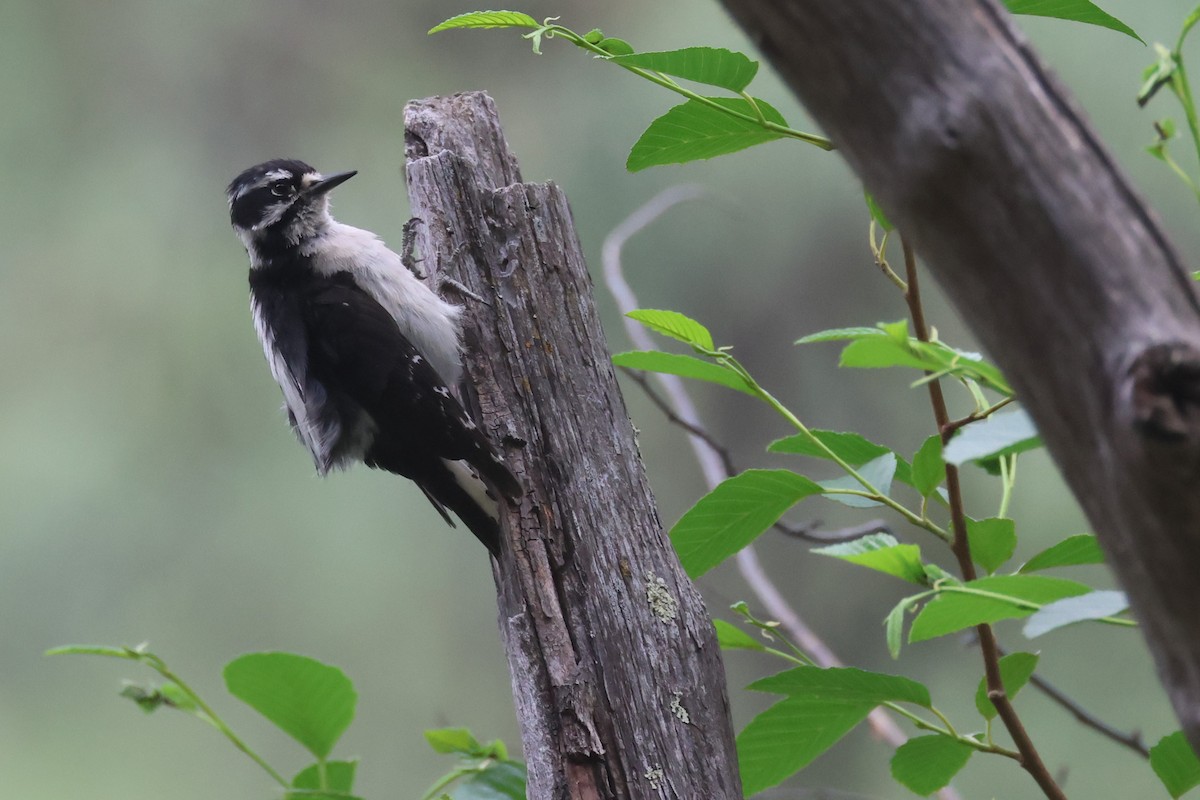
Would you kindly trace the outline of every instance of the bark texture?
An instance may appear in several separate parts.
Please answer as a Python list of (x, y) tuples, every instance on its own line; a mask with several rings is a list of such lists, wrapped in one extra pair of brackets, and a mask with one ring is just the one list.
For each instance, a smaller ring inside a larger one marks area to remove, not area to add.
[(1200, 749), (1200, 311), (1194, 286), (1154, 215), (1142, 203), (1064, 91), (1034, 55), (1001, 6), (992, 0), (908, 0), (881, 8), (869, 0), (723, 0), (726, 6), (817, 119), (881, 205), (918, 249), (950, 298), (1013, 382), (1068, 482), (1089, 517), (1141, 623), (1165, 687), (1193, 747)]
[(476, 93), (410, 102), (404, 116), (409, 195), (425, 272), (458, 280), (482, 299), (465, 297), (469, 384), (462, 391), (486, 429), (504, 448), (528, 495), (507, 514), (505, 553), (496, 568), (500, 625), (508, 655), (528, 766), (530, 798), (695, 798), (740, 800), (741, 794), (722, 663), (711, 622), (699, 595), (684, 574), (663, 531), (614, 374), (565, 194), (554, 184), (523, 184), (489, 96)]

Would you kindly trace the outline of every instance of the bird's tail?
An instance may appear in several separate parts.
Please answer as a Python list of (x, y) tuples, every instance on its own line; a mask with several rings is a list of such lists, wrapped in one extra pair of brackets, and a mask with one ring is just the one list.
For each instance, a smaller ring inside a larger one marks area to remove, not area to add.
[(524, 493), (515, 477), (502, 462), (496, 462), (496, 468), (487, 470), (484, 480), (464, 461), (443, 460), (444, 468), (420, 484), (423, 491), (433, 504), (451, 524), (446, 510), (454, 513), (497, 559), (500, 551), (499, 503), (490, 484), (506, 498), (515, 499)]

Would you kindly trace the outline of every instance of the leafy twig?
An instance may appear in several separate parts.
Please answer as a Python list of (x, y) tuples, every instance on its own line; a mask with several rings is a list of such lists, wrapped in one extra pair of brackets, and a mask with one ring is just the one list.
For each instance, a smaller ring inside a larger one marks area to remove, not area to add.
[[(976, 627), (986, 675), (987, 696), (994, 706), (1020, 753), (1020, 762), (1050, 800), (1067, 800), (1065, 795), (1045, 765), (1006, 693), (1000, 671), (998, 646), (990, 624), (982, 624)], [(946, 463), (946, 485), (951, 515), (953, 536), (951, 548), (958, 562), (964, 581), (975, 580), (976, 574), (967, 534), (966, 518), (957, 466)], [(930, 339), (920, 295), (915, 254), (909, 240), (901, 236), (905, 264), (907, 287), (905, 294), (917, 339), (926, 343)], [(943, 446), (950, 439), (946, 429), (950, 421), (940, 381), (929, 381), (928, 388), (937, 428), (942, 434)]]

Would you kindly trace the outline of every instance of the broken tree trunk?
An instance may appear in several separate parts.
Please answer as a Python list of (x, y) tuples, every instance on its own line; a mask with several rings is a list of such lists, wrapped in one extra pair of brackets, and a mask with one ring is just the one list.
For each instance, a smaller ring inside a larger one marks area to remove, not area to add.
[(507, 515), (506, 545), (496, 571), (500, 626), (508, 656), (533, 800), (611, 798), (742, 799), (722, 664), (711, 620), (664, 534), (614, 373), (565, 195), (553, 184), (525, 184), (508, 149), (491, 99), (482, 92), (410, 102), (404, 113), (408, 188), (424, 270), (459, 281), (481, 299), (464, 298), (468, 381), (462, 392), (486, 430), (503, 445), (528, 494)]
[(1200, 750), (1200, 342), (1200, 309), (1195, 290), (1167, 237), (1064, 91), (1035, 56), (1000, 4), (991, 0), (911, 0), (882, 7), (871, 0), (723, 0), (725, 5), (812, 113), (897, 226), (913, 242), (961, 314), (1008, 375), (1097, 533), (1129, 597), (1172, 703), (1192, 746)]

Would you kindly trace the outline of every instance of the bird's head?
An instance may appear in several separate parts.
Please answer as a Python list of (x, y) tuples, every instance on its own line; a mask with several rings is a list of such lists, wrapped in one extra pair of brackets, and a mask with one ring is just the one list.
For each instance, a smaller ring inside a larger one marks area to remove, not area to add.
[(236, 177), (227, 187), (231, 224), (253, 257), (257, 252), (294, 247), (306, 240), (319, 235), (332, 221), (328, 208), (328, 192), (357, 173), (352, 171), (325, 176), (304, 162), (296, 160), (273, 160), (249, 168)]

